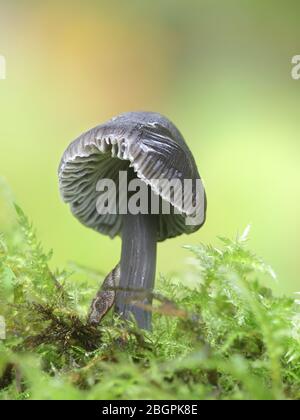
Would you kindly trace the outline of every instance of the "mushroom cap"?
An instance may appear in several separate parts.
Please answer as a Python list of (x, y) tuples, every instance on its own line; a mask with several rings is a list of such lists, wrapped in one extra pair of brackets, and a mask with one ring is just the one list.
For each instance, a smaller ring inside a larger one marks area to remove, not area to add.
[[(136, 176), (147, 184), (155, 194), (159, 195), (161, 199), (170, 202), (172, 210), (177, 209), (183, 213), (178, 215), (173, 211), (169, 214), (158, 214), (157, 240), (162, 241), (168, 238), (177, 236), (183, 233), (191, 233), (197, 230), (205, 223), (206, 213), (206, 198), (204, 188), (201, 200), (198, 205), (201, 216), (197, 225), (188, 225), (185, 220), (195, 212), (195, 208), (184, 208), (169, 191), (164, 189), (162, 182), (160, 189), (153, 180), (169, 180), (179, 179), (182, 183), (186, 178), (194, 182), (200, 178), (195, 161), (181, 134), (171, 121), (158, 113), (146, 112), (128, 112), (120, 115), (84, 133), (70, 144), (63, 155), (58, 171), (59, 177), (60, 190), (63, 200), (70, 205), (71, 210), (75, 217), (84, 225), (111, 237), (121, 234), (122, 226), (122, 215), (116, 214), (99, 214), (96, 207), (96, 203), (100, 196), (95, 187), (100, 179), (109, 178), (115, 182), (118, 190), (119, 171), (125, 171), (132, 167)], [(197, 192), (194, 187), (191, 192), (192, 203), (195, 204)]]

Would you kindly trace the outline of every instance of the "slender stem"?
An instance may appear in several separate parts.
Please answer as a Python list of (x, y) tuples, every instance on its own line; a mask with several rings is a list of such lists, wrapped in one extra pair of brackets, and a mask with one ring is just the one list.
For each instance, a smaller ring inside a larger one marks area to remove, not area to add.
[(156, 241), (157, 221), (155, 215), (132, 215), (128, 214), (123, 216), (122, 246), (119, 290), (116, 296), (116, 312), (126, 319), (130, 319), (134, 316), (139, 327), (150, 331), (151, 327), (152, 313), (134, 304), (152, 305), (152, 292), (154, 287), (156, 264)]

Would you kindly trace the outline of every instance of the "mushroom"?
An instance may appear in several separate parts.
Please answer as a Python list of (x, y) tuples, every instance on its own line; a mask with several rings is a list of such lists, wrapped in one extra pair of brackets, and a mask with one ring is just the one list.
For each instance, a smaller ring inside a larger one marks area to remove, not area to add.
[[(91, 323), (98, 324), (114, 303), (116, 312), (125, 319), (135, 319), (139, 327), (147, 330), (151, 330), (151, 314), (152, 294), (155, 279), (157, 242), (183, 234), (195, 232), (204, 224), (206, 216), (206, 195), (193, 157), (180, 132), (167, 118), (157, 113), (147, 112), (128, 112), (120, 115), (86, 132), (70, 144), (63, 155), (59, 168), (59, 181), (61, 194), (64, 201), (69, 204), (73, 215), (84, 225), (112, 238), (118, 235), (122, 238), (121, 261), (106, 278), (91, 306), (89, 317)], [(152, 213), (149, 202), (146, 211), (128, 215), (128, 199), (126, 195), (128, 184), (130, 180), (139, 180), (147, 189), (149, 200), (159, 199), (159, 206)], [(118, 210), (103, 214), (96, 209), (104, 206), (108, 199), (107, 191), (99, 191), (98, 182), (104, 179), (113, 181), (117, 191), (116, 195)], [(183, 190), (178, 194), (176, 189), (170, 192), (168, 182), (179, 181), (183, 184), (187, 180), (192, 181), (192, 188), (188, 192), (188, 206), (183, 203)], [(120, 188), (120, 174), (125, 172), (128, 177), (128, 183)], [(162, 207), (169, 204), (170, 210), (169, 215), (162, 211)], [(197, 218), (191, 224), (186, 221), (197, 213)], [(125, 211), (120, 209), (125, 204)]]

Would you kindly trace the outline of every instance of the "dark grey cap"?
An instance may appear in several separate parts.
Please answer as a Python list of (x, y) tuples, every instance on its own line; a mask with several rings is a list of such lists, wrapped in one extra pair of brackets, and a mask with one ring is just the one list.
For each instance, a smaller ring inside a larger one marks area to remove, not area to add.
[(118, 185), (119, 171), (133, 169), (137, 177), (149, 185), (152, 191), (168, 202), (183, 214), (160, 214), (158, 226), (157, 239), (159, 241), (185, 233), (190, 233), (196, 231), (204, 224), (206, 215), (206, 198), (204, 190), (200, 200), (196, 198), (197, 192), (193, 187), (192, 194), (192, 203), (198, 202), (198, 210), (201, 216), (196, 225), (186, 224), (186, 218), (191, 216), (196, 209), (182, 208), (175, 197), (164, 191), (163, 182), (158, 190), (155, 180), (168, 180), (179, 179), (182, 183), (186, 178), (195, 181), (200, 179), (195, 161), (181, 134), (173, 124), (165, 117), (157, 113), (145, 112), (129, 112), (116, 117), (88, 131), (71, 143), (64, 153), (59, 168), (59, 180), (61, 194), (65, 202), (70, 204), (71, 211), (78, 220), (85, 225), (111, 237), (121, 234), (122, 224), (122, 215), (116, 214), (110, 214), (102, 215), (97, 212), (96, 203), (99, 198), (99, 192), (95, 189), (99, 179), (107, 178), (111, 179)]

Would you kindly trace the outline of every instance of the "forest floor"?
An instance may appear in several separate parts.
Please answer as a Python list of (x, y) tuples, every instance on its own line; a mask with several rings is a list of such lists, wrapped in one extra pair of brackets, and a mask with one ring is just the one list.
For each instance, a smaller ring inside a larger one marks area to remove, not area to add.
[[(20, 208), (16, 207), (18, 222), (10, 232), (0, 237), (0, 337), (0, 399), (51, 399), (83, 399), (87, 400), (106, 399), (254, 399), (300, 399), (300, 308), (298, 299), (274, 296), (271, 290), (262, 286), (262, 280), (266, 275), (274, 276), (272, 269), (247, 248), (248, 229), (235, 240), (221, 238), (219, 248), (205, 245), (190, 248), (197, 262), (194, 275), (196, 279), (194, 287), (187, 287), (185, 279), (158, 278), (153, 313), (153, 332), (145, 332), (137, 329), (133, 323), (123, 324), (113, 312), (106, 317), (98, 328), (86, 325), (87, 307), (104, 276), (91, 270), (74, 266), (72, 271), (52, 272), (49, 267), (51, 253), (45, 253), (32, 226)], [(6, 325), (6, 339), (4, 333), (4, 320)]]

